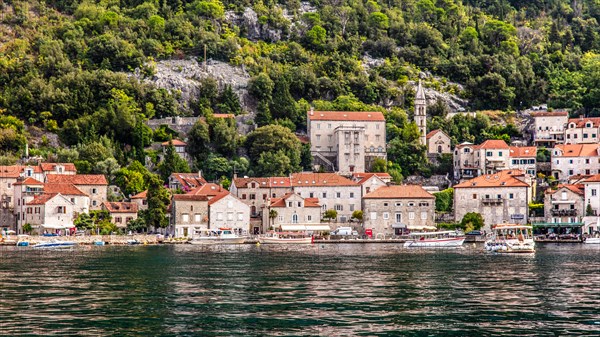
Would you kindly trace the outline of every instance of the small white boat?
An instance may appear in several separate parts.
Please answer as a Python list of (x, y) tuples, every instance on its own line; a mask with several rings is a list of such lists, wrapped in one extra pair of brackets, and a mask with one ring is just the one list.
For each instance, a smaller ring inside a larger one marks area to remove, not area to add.
[(259, 242), (262, 244), (309, 244), (313, 243), (313, 236), (307, 236), (305, 232), (273, 232), (259, 238)]
[(242, 244), (246, 241), (246, 237), (237, 235), (232, 228), (220, 228), (215, 231), (208, 230), (200, 231), (202, 235), (194, 238), (188, 243), (198, 245), (225, 244)]
[(492, 227), (492, 235), (490, 239), (485, 242), (484, 247), (485, 250), (490, 252), (512, 254), (528, 254), (535, 252), (535, 244), (532, 233), (532, 226), (512, 224), (499, 224)]
[(585, 239), (584, 243), (587, 244), (600, 244), (600, 237), (589, 237)]
[(72, 247), (76, 245), (76, 243), (72, 241), (67, 241), (51, 240), (53, 241), (39, 243), (33, 246), (32, 247), (36, 249), (48, 249), (67, 248)]
[(404, 248), (454, 248), (461, 247), (465, 240), (465, 236), (460, 234), (455, 231), (438, 231), (434, 232), (417, 232), (409, 234), (410, 239), (404, 243)]

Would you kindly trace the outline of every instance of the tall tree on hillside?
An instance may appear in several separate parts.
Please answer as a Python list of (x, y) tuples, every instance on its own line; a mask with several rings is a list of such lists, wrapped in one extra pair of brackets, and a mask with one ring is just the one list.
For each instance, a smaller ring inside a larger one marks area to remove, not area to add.
[(149, 178), (149, 183), (147, 195), (148, 207), (148, 211), (144, 213), (147, 226), (148, 225), (157, 228), (163, 228), (168, 227), (167, 210), (170, 200), (170, 192), (163, 186), (163, 182), (157, 175), (151, 175)]
[(168, 177), (173, 173), (182, 173), (191, 172), (187, 162), (183, 158), (177, 154), (171, 140), (169, 143), (165, 150), (165, 154), (163, 159), (159, 165), (158, 170), (163, 181), (167, 181)]

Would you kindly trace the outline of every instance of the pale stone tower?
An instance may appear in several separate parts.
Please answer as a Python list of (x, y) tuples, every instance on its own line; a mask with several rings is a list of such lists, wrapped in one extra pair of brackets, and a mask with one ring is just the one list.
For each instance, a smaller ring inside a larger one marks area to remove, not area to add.
[(419, 141), (421, 145), (426, 145), (426, 136), (427, 132), (426, 123), (426, 117), (427, 119), (426, 111), (427, 103), (424, 91), (422, 87), (421, 81), (420, 79), (416, 93), (414, 107), (415, 105), (414, 120), (420, 131), (420, 136)]

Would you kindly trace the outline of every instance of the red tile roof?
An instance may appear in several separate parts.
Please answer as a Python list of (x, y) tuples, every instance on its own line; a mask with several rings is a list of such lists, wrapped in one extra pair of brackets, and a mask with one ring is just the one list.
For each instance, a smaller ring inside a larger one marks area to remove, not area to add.
[(562, 155), (558, 155), (561, 157), (595, 157), (599, 156), (598, 150), (600, 146), (599, 144), (563, 144), (559, 145), (555, 145), (555, 149), (562, 151)]
[(494, 174), (484, 175), (465, 181), (454, 186), (454, 188), (474, 188), (497, 187), (529, 187), (529, 184), (522, 181), (515, 177), (518, 176), (523, 175), (523, 171), (519, 170), (503, 170)]
[(198, 173), (172, 173), (170, 178), (178, 181), (182, 188), (192, 189), (203, 185), (208, 182)]
[(479, 149), (509, 149), (509, 147), (504, 140), (487, 140), (478, 146)]
[(591, 122), (592, 123), (592, 127), (596, 127), (597, 128), (600, 124), (600, 117), (594, 117), (588, 118), (584, 117), (581, 117), (577, 118), (571, 118), (568, 120), (568, 124), (575, 123), (575, 124), (577, 128), (584, 128), (587, 122)]
[(390, 186), (385, 186), (381, 187), (374, 191), (369, 193), (362, 198), (367, 199), (405, 199), (409, 198), (414, 199), (421, 199), (425, 198), (430, 199), (435, 199), (435, 197), (431, 194), (418, 185), (392, 185)]
[(351, 186), (358, 185), (358, 183), (339, 175), (335, 173), (320, 173), (304, 172), (302, 173), (296, 173), (292, 174), (291, 179), (291, 183), (294, 187), (309, 186)]
[(362, 184), (364, 183), (371, 178), (371, 177), (376, 176), (382, 180), (386, 181), (391, 181), (392, 177), (389, 173), (353, 173), (352, 177), (353, 177), (354, 182), (355, 180), (358, 184)]
[(208, 201), (209, 197), (205, 195), (201, 195), (183, 194), (174, 194), (172, 198), (176, 201)]
[(47, 183), (68, 183), (76, 185), (108, 185), (105, 175), (89, 174), (63, 175), (57, 174), (50, 174), (52, 175), (47, 175), (46, 179)]
[(308, 118), (311, 120), (338, 121), (385, 121), (384, 115), (380, 112), (371, 112), (349, 111), (308, 111)]
[(212, 205), (222, 199), (226, 197), (231, 194), (227, 190), (223, 190), (223, 191), (213, 197), (208, 201), (208, 205)]
[(584, 186), (580, 184), (575, 185), (571, 184), (559, 184), (556, 189), (554, 189), (550, 188), (546, 190), (546, 194), (554, 194), (563, 188), (569, 189), (571, 191), (575, 193), (583, 196), (584, 194)]
[(318, 198), (303, 198), (300, 196), (296, 194), (292, 193), (288, 193), (283, 196), (284, 197), (279, 198), (275, 198), (271, 200), (270, 207), (286, 207), (286, 205), (285, 200), (286, 200), (290, 197), (296, 195), (300, 197), (300, 198), (304, 200), (304, 206), (305, 208), (310, 207), (321, 207), (318, 202)]
[(446, 133), (442, 130), (438, 129), (430, 131), (426, 136), (426, 139), (429, 139), (439, 133), (441, 133), (447, 137), (449, 138)]
[[(188, 144), (180, 140), (176, 139), (175, 139), (171, 141), (173, 146), (185, 146)], [(169, 141), (167, 141), (160, 144), (163, 146), (167, 146), (169, 145)]]
[(102, 205), (111, 213), (137, 213), (138, 209), (138, 205), (136, 203), (126, 202), (103, 202)]
[(147, 193), (148, 191), (146, 190), (144, 191), (139, 193), (131, 197), (131, 199), (146, 199), (147, 197)]
[(252, 177), (248, 178), (236, 178), (233, 180), (237, 188), (248, 188), (249, 184), (253, 182), (257, 183), (257, 188), (264, 188), (287, 187), (292, 187), (291, 182), (289, 177)]
[(218, 114), (216, 113), (212, 115), (214, 116), (212, 117), (217, 118), (223, 118), (227, 119), (229, 118), (233, 118), (236, 116), (233, 114)]
[(595, 174), (597, 175), (594, 175), (584, 180), (584, 182), (600, 182), (600, 174)]
[(200, 186), (185, 194), (190, 195), (202, 195), (212, 197), (222, 193), (224, 191), (228, 191), (221, 186), (217, 184), (211, 183), (207, 183), (207, 184)]
[(33, 178), (29, 177), (28, 177), (21, 181), (16, 182), (12, 185), (44, 185), (43, 183)]
[(515, 147), (511, 146), (510, 148), (509, 155), (511, 157), (517, 158), (522, 157), (536, 157), (537, 153), (537, 147), (533, 146), (534, 147)]
[(43, 189), (45, 193), (59, 193), (63, 195), (77, 195), (86, 196), (86, 194), (77, 188), (75, 185), (66, 183), (50, 183), (44, 185)]
[(57, 193), (44, 193), (34, 197), (34, 199), (28, 202), (27, 205), (43, 205), (53, 198), (59, 194)]
[(551, 117), (568, 116), (568, 111), (564, 110), (560, 110), (558, 111), (546, 111), (532, 112), (530, 115), (533, 117)]
[(56, 166), (59, 165), (64, 167), (64, 171), (69, 171), (76, 172), (76, 168), (74, 164), (72, 163), (41, 163), (40, 166), (42, 170), (46, 172), (51, 171), (56, 171)]
[(41, 168), (38, 166), (32, 166), (14, 165), (11, 165), (7, 166), (0, 166), (0, 178), (16, 178), (18, 177), (24, 172), (27, 167), (32, 168), (34, 173), (42, 173)]

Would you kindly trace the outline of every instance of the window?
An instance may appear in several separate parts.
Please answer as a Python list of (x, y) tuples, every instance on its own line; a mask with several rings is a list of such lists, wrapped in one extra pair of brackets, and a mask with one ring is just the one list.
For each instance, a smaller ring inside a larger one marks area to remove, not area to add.
[(193, 205), (190, 206), (190, 211), (193, 211)]
[(280, 215), (279, 217), (278, 215), (278, 220), (279, 222), (283, 222), (284, 219), (282, 215)]
[(115, 217), (115, 223), (121, 223), (122, 222), (122, 218), (120, 217)]
[(584, 133), (583, 136), (584, 139), (587, 139), (588, 138), (588, 134), (586, 133)]
[(401, 223), (402, 218), (402, 214), (400, 213), (395, 213), (395, 219), (396, 223)]
[(502, 157), (503, 155), (503, 154), (500, 150), (498, 153), (498, 156)]
[(375, 138), (376, 136), (376, 141), (380, 141), (380, 135), (376, 135)]
[(384, 220), (388, 220), (389, 218), (389, 214), (388, 212), (384, 212), (383, 214), (383, 218)]
[(396, 201), (395, 206), (398, 207), (402, 206), (402, 203), (401, 202), (397, 202)]
[(267, 194), (263, 194), (263, 200), (266, 200), (267, 198)]
[(338, 211), (343, 211), (343, 205), (337, 204), (335, 206), (335, 210)]
[(421, 220), (426, 220), (427, 218), (427, 212), (421, 212)]
[(252, 182), (254, 183), (251, 183), (251, 188), (256, 188), (256, 183)]
[(312, 222), (312, 216), (311, 215), (307, 215), (306, 218), (307, 222)]
[(573, 175), (573, 173), (574, 175), (573, 170), (569, 170), (568, 173), (569, 175)]
[(242, 221), (243, 219), (243, 214), (242, 212), (238, 212), (237, 215), (237, 219), (238, 221)]
[(310, 192), (309, 195), (310, 198), (314, 198), (314, 193), (312, 192)]
[(413, 202), (409, 202), (407, 205), (410, 207), (414, 207), (415, 205), (415, 203)]
[(125, 219), (126, 223), (128, 223), (134, 219), (131, 217), (126, 217), (126, 221)]
[(250, 194), (249, 199), (251, 200), (255, 200), (256, 199), (256, 195), (254, 194)]
[(377, 218), (377, 213), (375, 212), (371, 212), (370, 215), (370, 219), (372, 220), (376, 220)]
[(514, 165), (518, 164), (518, 160), (514, 160), (513, 158), (512, 163)]
[(597, 194), (596, 189), (592, 189), (591, 192), (592, 196), (596, 196)]
[(317, 142), (318, 141), (320, 141), (321, 137), (321, 135), (316, 135)]
[(336, 198), (341, 198), (341, 192), (336, 192)]
[(73, 203), (75, 203), (75, 198), (71, 198), (70, 201)]
[(349, 196), (351, 197), (349, 198), (354, 198), (354, 193), (352, 192), (350, 192)]
[(298, 223), (298, 216), (297, 214), (293, 214), (292, 217), (292, 223)]
[(201, 214), (197, 213), (195, 214), (194, 215), (194, 222), (199, 223), (201, 222)]
[(508, 198), (510, 199), (514, 199), (514, 194), (513, 193), (509, 193)]
[(388, 205), (388, 202), (384, 202), (383, 205), (384, 207), (388, 207), (389, 203)]
[(350, 204), (349, 207), (349, 209), (350, 211), (354, 211), (354, 204)]
[(327, 198), (327, 193), (325, 192), (322, 193), (322, 198)]
[(328, 129), (331, 129), (332, 128), (332, 124), (330, 122), (328, 125)]
[(409, 220), (413, 220), (415, 219), (415, 215), (414, 212), (409, 212)]
[(97, 189), (96, 188), (92, 188), (91, 193), (93, 194), (97, 194)]
[(490, 151), (487, 151), (486, 154), (487, 157), (490, 157), (494, 154)]
[(588, 158), (589, 159), (585, 159), (585, 163), (588, 164), (590, 164), (590, 159)]
[[(26, 212), (27, 214), (31, 214), (32, 212), (32, 207), (27, 207)], [(59, 213), (61, 213), (60, 211)]]
[(246, 194), (242, 194), (242, 199), (245, 200), (246, 198)]
[(234, 213), (232, 212), (228, 212), (227, 215), (227, 220), (231, 220), (229, 221), (233, 220), (234, 216)]
[(573, 164), (573, 160), (571, 158), (569, 161), (569, 164)]
[(217, 220), (223, 220), (223, 214), (222, 212), (218, 212), (217, 215)]
[(290, 200), (288, 203), (288, 207), (292, 207), (292, 203)]
[(317, 129), (320, 129), (320, 123), (317, 123)]
[(182, 214), (182, 222), (185, 223), (189, 222), (189, 214)]
[(379, 130), (380, 129), (380, 125), (378, 124), (376, 124), (376, 129)]

